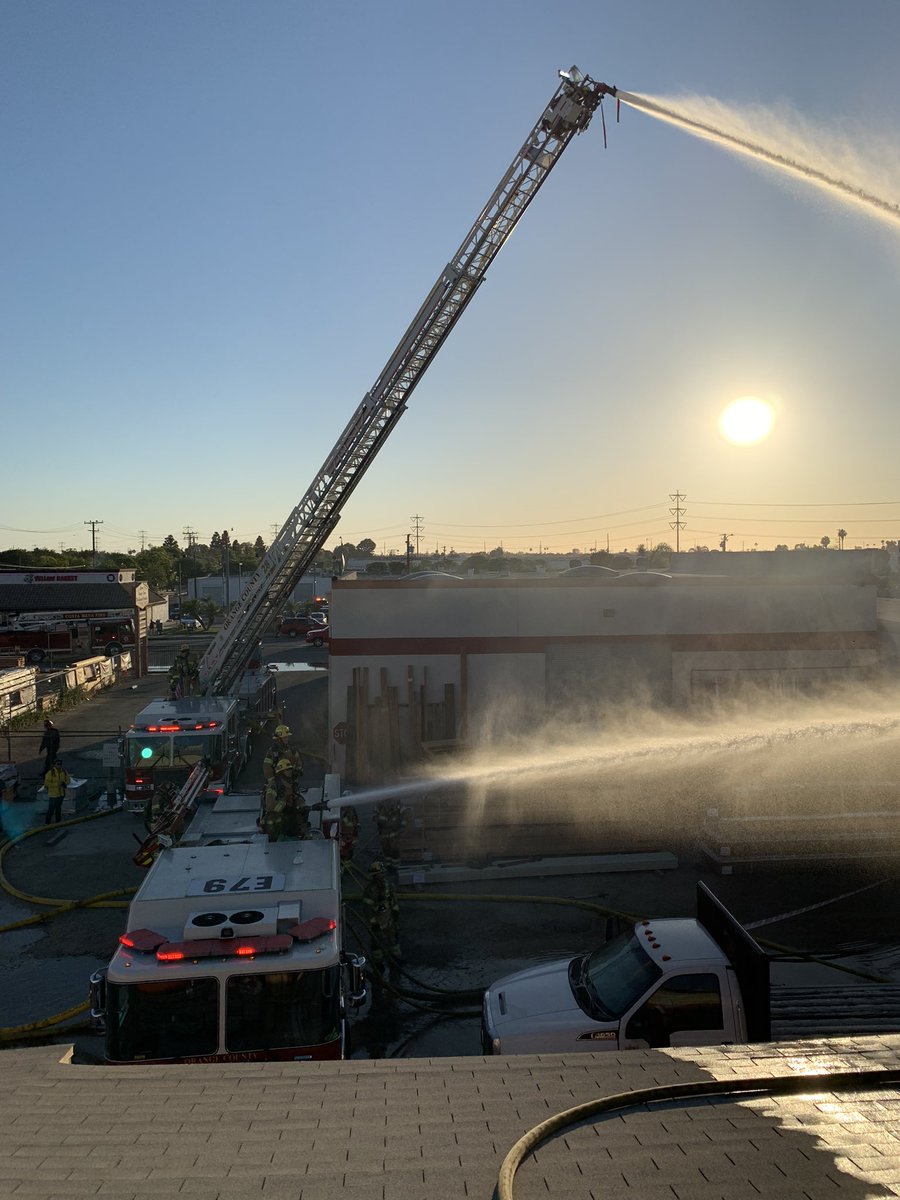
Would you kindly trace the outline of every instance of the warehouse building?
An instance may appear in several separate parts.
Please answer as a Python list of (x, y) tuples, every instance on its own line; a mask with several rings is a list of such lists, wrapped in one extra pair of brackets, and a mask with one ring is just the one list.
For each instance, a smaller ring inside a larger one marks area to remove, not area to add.
[(521, 730), (561, 715), (574, 722), (592, 722), (627, 698), (681, 710), (753, 687), (804, 693), (836, 681), (869, 679), (896, 650), (877, 622), (877, 584), (865, 556), (852, 571), (846, 554), (820, 554), (821, 570), (792, 576), (784, 573), (709, 575), (623, 572), (585, 565), (552, 577), (457, 577), (435, 574), (396, 580), (338, 580), (333, 584), (330, 690), (332, 768), (350, 781), (377, 780), (436, 746), (475, 745), (493, 734)]

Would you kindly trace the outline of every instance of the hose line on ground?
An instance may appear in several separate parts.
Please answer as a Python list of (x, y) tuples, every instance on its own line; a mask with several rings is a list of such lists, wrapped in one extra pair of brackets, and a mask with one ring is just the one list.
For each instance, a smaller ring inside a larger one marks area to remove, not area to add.
[[(73, 907), (88, 907), (115, 908), (127, 906), (127, 901), (112, 898), (132, 895), (137, 888), (119, 889), (82, 900), (73, 901), (68, 899), (43, 897), (31, 895), (14, 887), (7, 878), (3, 870), (3, 862), (8, 852), (22, 841), (37, 834), (50, 832), (46, 825), (39, 825), (27, 830), (0, 846), (0, 887), (10, 895), (26, 903), (67, 911)], [(119, 809), (104, 809), (97, 812), (86, 814), (53, 825), (53, 831), (110, 815)], [(2, 928), (0, 932), (20, 926), (18, 922)]]
[(888, 1084), (900, 1082), (900, 1067), (852, 1072), (838, 1072), (813, 1075), (796, 1075), (735, 1080), (709, 1080), (653, 1087), (602, 1097), (560, 1112), (526, 1132), (508, 1152), (500, 1168), (497, 1189), (498, 1200), (513, 1200), (513, 1181), (517, 1170), (526, 1156), (559, 1131), (601, 1114), (665, 1100), (710, 1095), (727, 1095), (754, 1092), (772, 1096), (842, 1090), (859, 1091), (883, 1087)]
[(23, 1039), (36, 1034), (52, 1026), (58, 1025), (88, 1010), (89, 1002), (83, 1002), (61, 1013), (43, 1019), (18, 1026), (0, 1027), (0, 1043), (10, 1041)]

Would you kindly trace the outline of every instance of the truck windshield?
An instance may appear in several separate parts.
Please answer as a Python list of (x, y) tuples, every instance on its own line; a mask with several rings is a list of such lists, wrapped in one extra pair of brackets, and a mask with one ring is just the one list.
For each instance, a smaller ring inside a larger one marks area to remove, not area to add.
[(661, 977), (662, 971), (645, 953), (632, 931), (621, 934), (586, 957), (582, 967), (581, 978), (594, 1006), (607, 1020), (620, 1017)]
[(128, 985), (108, 984), (106, 1056), (112, 1061), (122, 1062), (181, 1058), (213, 1054), (217, 1051), (218, 981), (214, 978), (154, 981)]
[(275, 1048), (315, 1046), (334, 1041), (339, 1037), (339, 966), (334, 966), (321, 970), (266, 973), (235, 976), (228, 978), (226, 992), (226, 1048), (233, 1052)]
[(212, 735), (198, 733), (186, 734), (188, 733), (173, 735), (173, 761), (176, 766), (185, 766), (193, 768), (206, 758), (214, 763), (220, 763), (222, 759), (222, 738), (220, 734)]
[(168, 766), (170, 762), (170, 754), (171, 738), (167, 736), (138, 736), (126, 738), (128, 761), (130, 767), (149, 769), (158, 766)]

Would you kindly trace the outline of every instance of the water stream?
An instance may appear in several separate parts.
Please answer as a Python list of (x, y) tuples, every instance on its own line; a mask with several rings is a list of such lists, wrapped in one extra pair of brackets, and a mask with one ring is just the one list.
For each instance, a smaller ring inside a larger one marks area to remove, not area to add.
[(385, 799), (409, 800), (462, 786), (483, 793), (490, 788), (553, 791), (556, 803), (576, 804), (582, 789), (586, 799), (597, 786), (645, 795), (649, 786), (697, 792), (709, 787), (711, 799), (723, 791), (752, 788), (775, 791), (791, 788), (800, 805), (805, 784), (813, 795), (823, 787), (837, 787), (842, 779), (849, 792), (867, 786), (869, 808), (892, 807), (900, 781), (900, 702), (891, 693), (879, 699), (867, 696), (868, 706), (846, 695), (838, 703), (812, 703), (775, 714), (746, 707), (724, 716), (686, 717), (636, 710), (616, 723), (578, 734), (559, 726), (548, 726), (519, 739), (472, 749), (442, 760), (427, 775), (353, 791), (352, 804), (365, 807)]
[(623, 103), (678, 126), (699, 137), (714, 141), (730, 150), (786, 172), (828, 193), (832, 197), (861, 207), (870, 215), (897, 225), (900, 221), (900, 203), (891, 197), (900, 196), (900, 161), (894, 143), (881, 144), (870, 135), (853, 140), (816, 129), (796, 114), (758, 108), (742, 111), (707, 97), (688, 97), (675, 101), (655, 99), (618, 90), (617, 96)]

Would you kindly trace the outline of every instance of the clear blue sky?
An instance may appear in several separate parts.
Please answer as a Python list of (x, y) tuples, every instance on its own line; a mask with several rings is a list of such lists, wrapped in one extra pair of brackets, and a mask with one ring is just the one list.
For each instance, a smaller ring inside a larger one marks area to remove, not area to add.
[[(232, 0), (6, 0), (0, 8), (0, 100), (2, 104), (0, 379), (3, 412), (0, 546), (90, 545), (88, 520), (99, 519), (99, 547), (124, 550), (193, 528), (202, 542), (217, 528), (251, 540), (287, 518), (556, 87), (558, 69), (572, 65), (630, 92), (662, 97), (709, 96), (742, 110), (789, 110), (823, 135), (847, 137), (900, 203), (900, 5), (893, 0), (682, 0), (678, 3), (512, 0), (251, 3)], [(889, 227), (641, 112), (606, 105), (610, 147), (604, 152), (599, 121), (571, 144), (412, 398), (409, 409), (349, 502), (337, 534), (400, 549), (417, 513), (429, 548), (633, 546), (673, 540), (669, 494), (685, 494), (682, 546), (733, 534), (730, 549), (809, 540), (847, 528), (848, 546), (900, 535), (900, 336), (900, 226)], [(754, 448), (728, 445), (715, 428), (722, 407), (746, 393), (774, 398), (779, 416), (771, 437)]]

